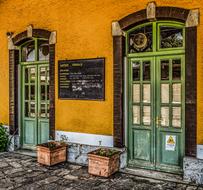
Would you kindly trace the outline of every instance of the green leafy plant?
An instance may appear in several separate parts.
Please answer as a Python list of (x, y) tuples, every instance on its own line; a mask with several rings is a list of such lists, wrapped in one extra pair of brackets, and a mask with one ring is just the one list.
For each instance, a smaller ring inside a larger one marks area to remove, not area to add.
[(0, 123), (0, 152), (6, 151), (9, 143), (9, 136), (6, 129), (3, 125), (4, 124)]
[(110, 157), (116, 154), (120, 153), (121, 152), (113, 149), (101, 148), (99, 149), (98, 149), (92, 152), (93, 154), (106, 157)]

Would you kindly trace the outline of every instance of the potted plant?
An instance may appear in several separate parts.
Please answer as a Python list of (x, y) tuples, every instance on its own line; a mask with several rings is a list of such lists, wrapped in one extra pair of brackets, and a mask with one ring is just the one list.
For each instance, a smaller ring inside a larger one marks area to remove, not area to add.
[(120, 154), (121, 152), (117, 150), (113, 149), (105, 148), (102, 148), (98, 149), (89, 153), (88, 154), (88, 172), (91, 174), (106, 177), (108, 177), (117, 171), (118, 171), (119, 167)]
[(51, 166), (59, 163), (67, 161), (66, 160), (67, 148), (67, 144), (64, 142), (51, 141), (49, 142), (37, 145), (37, 159), (38, 163), (45, 165)]

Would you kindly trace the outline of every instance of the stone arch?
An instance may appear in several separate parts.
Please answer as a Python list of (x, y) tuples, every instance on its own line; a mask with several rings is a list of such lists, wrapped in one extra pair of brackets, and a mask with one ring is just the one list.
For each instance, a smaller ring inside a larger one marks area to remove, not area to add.
[(156, 20), (166, 20), (177, 21), (185, 23), (186, 29), (185, 28), (186, 33), (185, 38), (186, 38), (185, 57), (186, 71), (185, 75), (186, 79), (185, 84), (186, 84), (185, 89), (186, 92), (185, 97), (185, 111), (186, 109), (185, 118), (186, 118), (185, 125), (185, 149), (186, 147), (185, 154), (189, 156), (196, 156), (197, 122), (196, 116), (197, 112), (197, 77), (197, 73), (196, 69), (197, 63), (197, 27), (199, 23), (199, 9), (190, 10), (182, 8), (174, 7), (156, 7), (156, 3), (152, 2), (147, 5), (147, 8), (136, 12), (129, 15), (123, 18), (118, 21), (112, 23), (113, 49), (113, 55), (114, 61), (113, 65), (114, 75), (114, 108), (113, 112), (114, 130), (114, 146), (119, 147), (125, 147), (125, 114), (123, 98), (124, 82), (124, 73), (125, 51), (125, 31), (133, 27), (142, 23), (151, 21)]

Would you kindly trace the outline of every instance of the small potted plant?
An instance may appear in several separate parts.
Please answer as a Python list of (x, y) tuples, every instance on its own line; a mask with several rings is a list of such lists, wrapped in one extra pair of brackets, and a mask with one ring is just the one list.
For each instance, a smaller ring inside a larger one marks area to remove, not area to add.
[(99, 176), (108, 177), (117, 171), (118, 171), (119, 167), (120, 154), (121, 152), (117, 150), (113, 149), (105, 148), (102, 148), (98, 149), (89, 153), (88, 154), (88, 172), (91, 174)]
[(54, 141), (49, 141), (49, 142), (37, 145), (37, 159), (38, 163), (45, 165), (50, 166), (66, 161), (67, 148), (67, 144), (65, 142), (61, 141), (60, 142)]

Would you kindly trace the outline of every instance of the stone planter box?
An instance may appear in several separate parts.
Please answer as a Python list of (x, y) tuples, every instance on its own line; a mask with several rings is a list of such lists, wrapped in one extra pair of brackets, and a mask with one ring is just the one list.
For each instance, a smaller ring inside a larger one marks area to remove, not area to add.
[(50, 142), (46, 143), (37, 145), (37, 159), (38, 163), (45, 165), (50, 166), (66, 161), (67, 145), (61, 145), (60, 143), (56, 142)]
[(120, 165), (119, 161), (120, 155), (120, 151), (118, 151), (112, 150), (116, 152), (112, 153), (114, 154), (109, 156), (104, 155), (104, 156), (99, 153), (102, 151), (108, 151), (112, 149), (100, 149), (93, 151), (89, 153), (88, 154), (88, 171), (90, 174), (99, 176), (108, 177), (114, 173), (119, 170), (119, 165)]

